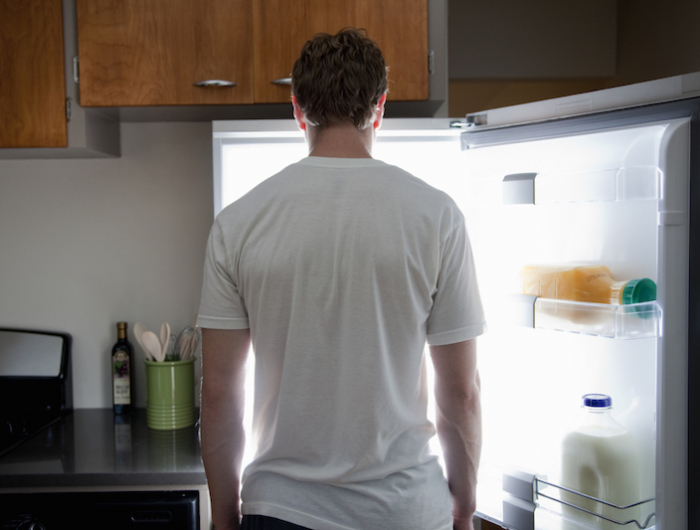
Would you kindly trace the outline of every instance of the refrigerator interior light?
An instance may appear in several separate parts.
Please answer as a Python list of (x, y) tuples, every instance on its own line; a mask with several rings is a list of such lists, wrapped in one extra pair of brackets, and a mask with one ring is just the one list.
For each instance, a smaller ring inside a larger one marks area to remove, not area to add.
[[(256, 186), (285, 167), (307, 156), (308, 152), (303, 133), (297, 129), (293, 120), (273, 120), (279, 124), (263, 124), (240, 122), (224, 122), (229, 129), (254, 129), (220, 131), (214, 133), (215, 195), (215, 214), (244, 195)], [(459, 135), (461, 131), (443, 126), (443, 120), (386, 120), (378, 132), (373, 154), (375, 158), (400, 167), (432, 185), (455, 196), (464, 192), (464, 181), (455, 178), (459, 171), (462, 156), (459, 147)], [(246, 400), (244, 419), (248, 439), (253, 439), (252, 425), (255, 355), (249, 355), (246, 370)], [(428, 361), (429, 412), (431, 421), (435, 421), (434, 415), (433, 388), (434, 374)], [(243, 460), (244, 467), (252, 460), (254, 443), (247, 444)], [(430, 450), (442, 460), (442, 451), (436, 436), (431, 441)], [(270, 130), (256, 130), (257, 128), (271, 125), (278, 128)], [(436, 160), (441, 168), (436, 172)]]

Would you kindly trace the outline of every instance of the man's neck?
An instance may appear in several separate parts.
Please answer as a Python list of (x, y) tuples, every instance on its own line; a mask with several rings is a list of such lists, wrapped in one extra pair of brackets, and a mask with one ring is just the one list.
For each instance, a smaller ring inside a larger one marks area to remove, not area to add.
[(371, 126), (359, 131), (353, 124), (347, 121), (332, 124), (320, 129), (313, 127), (307, 126), (307, 141), (309, 148), (309, 156), (343, 158), (371, 158), (372, 148), (374, 140), (374, 130)]

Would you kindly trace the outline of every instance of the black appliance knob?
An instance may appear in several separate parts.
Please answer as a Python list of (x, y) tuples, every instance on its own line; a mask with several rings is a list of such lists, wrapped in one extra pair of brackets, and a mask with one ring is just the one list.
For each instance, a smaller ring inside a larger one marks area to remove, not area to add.
[(16, 530), (46, 530), (44, 526), (36, 519), (32, 518), (21, 522), (16, 528)]
[(14, 429), (12, 422), (8, 419), (0, 420), (0, 435), (4, 438), (10, 439), (13, 435)]

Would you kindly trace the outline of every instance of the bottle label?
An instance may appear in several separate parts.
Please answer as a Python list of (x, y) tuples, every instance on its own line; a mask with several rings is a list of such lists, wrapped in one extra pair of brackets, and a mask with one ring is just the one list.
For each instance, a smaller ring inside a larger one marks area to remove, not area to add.
[(130, 382), (130, 368), (129, 357), (126, 351), (122, 350), (117, 350), (113, 355), (112, 359), (113, 373), (113, 401), (115, 405), (127, 405), (131, 404)]

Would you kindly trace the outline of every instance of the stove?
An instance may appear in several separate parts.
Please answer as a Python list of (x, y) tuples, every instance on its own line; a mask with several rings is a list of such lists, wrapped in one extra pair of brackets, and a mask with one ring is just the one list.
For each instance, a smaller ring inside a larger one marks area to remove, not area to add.
[[(151, 434), (146, 425), (144, 410), (127, 417), (114, 417), (111, 409), (78, 410), (72, 413), (70, 370), (71, 337), (67, 334), (28, 330), (0, 329), (0, 456), (0, 462), (6, 462), (4, 488), (0, 488), (0, 530), (92, 530), (96, 528), (107, 530), (198, 530), (210, 527), (209, 499), (205, 481), (178, 485), (168, 477), (190, 474), (193, 466), (175, 459), (180, 469), (172, 473), (159, 469), (154, 474), (148, 466), (156, 466), (163, 459), (156, 442), (149, 444)], [(128, 458), (120, 460), (117, 426), (127, 426)], [(201, 461), (198, 451), (193, 448), (184, 455), (194, 460), (195, 474), (200, 473)], [(76, 446), (81, 446), (81, 464), (76, 466)], [(37, 476), (48, 479), (39, 483), (30, 481)], [(138, 436), (139, 442), (132, 445), (131, 435)], [(196, 446), (196, 433), (190, 430), (188, 440), (193, 436)], [(132, 450), (140, 457), (132, 459)]]
[(70, 412), (72, 408), (72, 393), (70, 371), (71, 336), (66, 333), (0, 328), (0, 456), (14, 449), (25, 441)]

